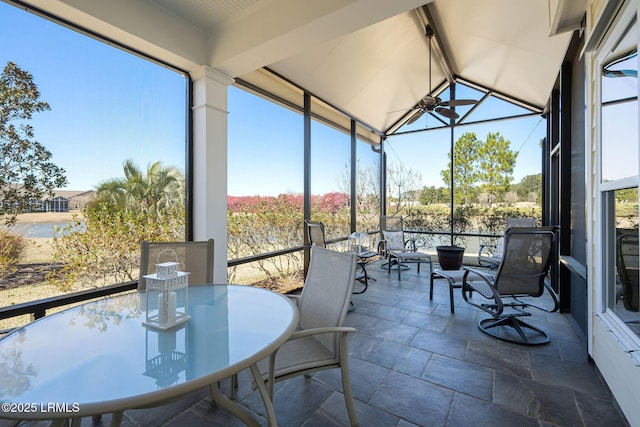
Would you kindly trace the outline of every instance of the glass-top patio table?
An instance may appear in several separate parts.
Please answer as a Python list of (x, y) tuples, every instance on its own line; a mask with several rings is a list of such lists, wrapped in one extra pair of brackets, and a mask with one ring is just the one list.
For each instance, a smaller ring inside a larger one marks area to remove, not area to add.
[[(248, 412), (219, 392), (217, 382), (249, 367), (255, 379), (261, 377), (256, 364), (284, 343), (297, 327), (298, 310), (288, 298), (274, 292), (248, 286), (226, 285), (197, 285), (189, 287), (189, 322), (165, 331), (145, 327), (144, 292), (137, 292), (91, 302), (45, 317), (15, 331), (0, 340), (0, 418), (34, 420), (54, 420), (53, 424), (61, 424), (70, 419), (78, 421), (81, 417), (113, 413), (112, 425), (120, 424), (123, 410), (158, 405), (212, 384), (212, 395), (214, 400), (250, 425), (260, 425)], [(265, 404), (269, 425), (276, 425), (272, 404), (263, 381), (256, 381)]]

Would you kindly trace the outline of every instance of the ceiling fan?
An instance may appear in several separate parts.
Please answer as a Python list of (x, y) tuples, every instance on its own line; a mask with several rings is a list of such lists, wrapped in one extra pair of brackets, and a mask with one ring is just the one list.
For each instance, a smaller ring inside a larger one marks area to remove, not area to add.
[(441, 98), (432, 96), (431, 80), (432, 48), (432, 39), (434, 35), (433, 29), (427, 24), (425, 31), (429, 41), (429, 94), (422, 98), (412, 110), (418, 110), (408, 119), (407, 124), (411, 124), (418, 120), (425, 112), (435, 112), (449, 119), (456, 119), (460, 116), (456, 112), (451, 109), (445, 107), (451, 107), (469, 105), (474, 105), (478, 103), (478, 101), (469, 99), (465, 99), (442, 101)]

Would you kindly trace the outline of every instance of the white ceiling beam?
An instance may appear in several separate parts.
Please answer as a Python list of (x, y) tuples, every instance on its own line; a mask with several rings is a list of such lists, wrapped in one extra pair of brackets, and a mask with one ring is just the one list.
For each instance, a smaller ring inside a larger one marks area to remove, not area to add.
[(325, 0), (321, 1), (275, 0), (228, 25), (222, 25), (211, 33), (209, 41), (209, 65), (231, 76), (238, 76), (294, 55), (327, 41), (335, 39), (420, 6), (432, 0)]

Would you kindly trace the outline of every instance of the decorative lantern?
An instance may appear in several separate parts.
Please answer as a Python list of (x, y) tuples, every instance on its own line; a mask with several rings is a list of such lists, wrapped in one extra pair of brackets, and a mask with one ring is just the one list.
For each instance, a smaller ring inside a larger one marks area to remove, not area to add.
[(156, 264), (156, 273), (143, 276), (146, 280), (146, 321), (142, 324), (156, 329), (165, 330), (189, 320), (188, 309), (188, 272), (184, 272), (178, 271), (178, 260), (177, 253), (171, 249), (164, 249), (158, 256), (158, 262), (163, 253), (169, 251), (175, 255), (175, 262), (165, 262)]
[(180, 326), (169, 330), (156, 330), (147, 327), (146, 334), (145, 361), (146, 370), (143, 375), (154, 378), (159, 388), (164, 388), (176, 383), (179, 378), (181, 373), (186, 369), (187, 365), (186, 351), (187, 347), (187, 335), (184, 323)]

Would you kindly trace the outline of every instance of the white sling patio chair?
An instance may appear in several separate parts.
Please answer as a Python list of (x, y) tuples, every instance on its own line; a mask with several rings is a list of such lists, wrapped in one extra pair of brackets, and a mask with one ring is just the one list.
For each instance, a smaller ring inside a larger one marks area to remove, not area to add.
[(156, 269), (155, 264), (159, 262), (173, 261), (170, 251), (161, 255), (161, 259), (158, 258), (162, 251), (169, 249), (176, 252), (179, 264), (179, 270), (189, 272), (189, 284), (209, 284), (213, 282), (214, 262), (214, 240), (210, 239), (206, 241), (186, 241), (164, 242), (156, 242), (142, 241), (141, 246), (140, 273), (138, 290), (146, 290), (146, 285), (144, 275), (155, 273)]
[(432, 259), (430, 255), (417, 250), (415, 239), (406, 239), (404, 233), (403, 220), (402, 216), (390, 216), (382, 215), (380, 218), (380, 228), (381, 240), (379, 243), (379, 251), (387, 258), (387, 262), (381, 266), (386, 267), (389, 274), (392, 268), (397, 268), (398, 274), (398, 280), (401, 280), (401, 269), (408, 269), (407, 263), (413, 263), (417, 264), (417, 272), (420, 273), (420, 263), (429, 263), (430, 275), (433, 270)]
[(272, 398), (274, 383), (301, 375), (307, 375), (317, 371), (335, 368), (341, 369), (343, 391), (351, 425), (358, 425), (351, 387), (348, 360), (348, 334), (357, 331), (353, 328), (342, 326), (346, 317), (353, 288), (356, 266), (356, 254), (352, 252), (337, 252), (313, 245), (308, 273), (301, 294), (297, 300), (300, 313), (298, 329), (269, 359), (268, 364), (262, 363), (260, 367)]
[[(354, 289), (353, 294), (363, 294), (367, 289), (369, 284), (369, 280), (375, 281), (375, 279), (368, 276), (366, 265), (373, 256), (377, 256), (377, 253), (373, 252), (366, 252), (365, 254), (359, 253), (357, 259), (358, 270), (356, 270), (355, 277), (359, 284), (357, 290), (355, 286)], [(320, 222), (313, 222), (305, 219), (305, 225), (310, 243), (313, 245), (327, 248), (324, 223)]]

